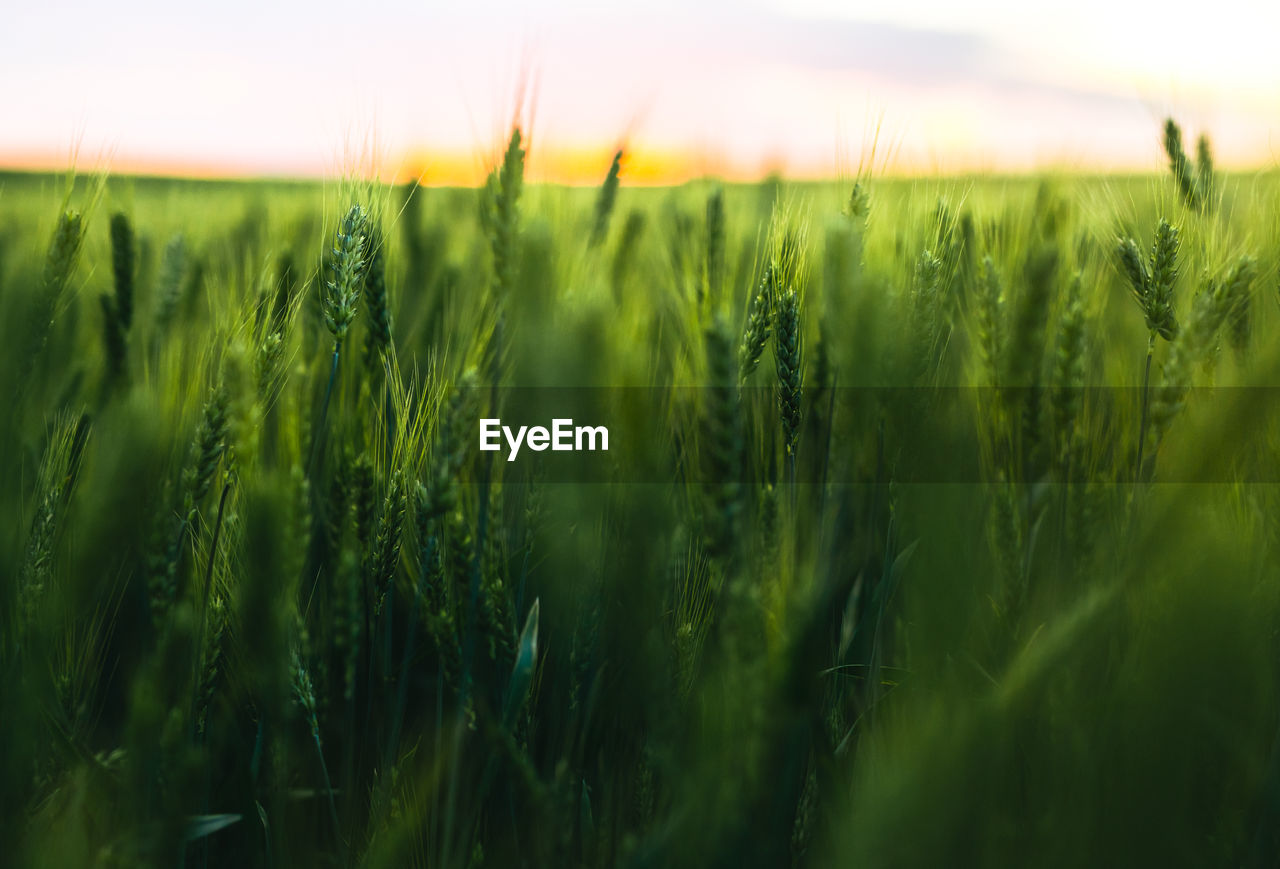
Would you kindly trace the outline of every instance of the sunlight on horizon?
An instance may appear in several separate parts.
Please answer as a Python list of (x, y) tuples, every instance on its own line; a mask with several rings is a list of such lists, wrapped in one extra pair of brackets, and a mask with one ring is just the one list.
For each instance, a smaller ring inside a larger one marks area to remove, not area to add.
[(475, 183), (516, 116), (529, 128), (531, 178), (589, 183), (601, 175), (615, 146), (626, 143), (638, 183), (682, 180), (704, 174), (753, 179), (773, 170), (797, 177), (848, 175), (862, 167), (881, 172), (1018, 171), (1041, 168), (1155, 170), (1163, 166), (1158, 129), (1165, 114), (1178, 118), (1191, 136), (1207, 131), (1224, 168), (1274, 167), (1280, 118), (1280, 70), (1268, 50), (1280, 12), (1227, 0), (1202, 19), (1093, 0), (1050, 9), (1001, 0), (961, 8), (938, 0), (905, 0), (894, 5), (813, 0), (624, 4), (482, 2), (460, 7), (387, 0), (368, 3), (357, 17), (337, 4), (223, 2), (214, 17), (148, 0), (124, 0), (107, 8), (77, 1), (72, 8), (12, 10), (0, 39), (0, 73), (14, 85), (0, 92), (0, 166), (60, 168), (78, 144), (81, 162), (121, 171), (208, 175), (252, 174), (315, 175), (340, 173), (349, 142), (374, 138), (383, 176), (423, 175), (428, 183)]

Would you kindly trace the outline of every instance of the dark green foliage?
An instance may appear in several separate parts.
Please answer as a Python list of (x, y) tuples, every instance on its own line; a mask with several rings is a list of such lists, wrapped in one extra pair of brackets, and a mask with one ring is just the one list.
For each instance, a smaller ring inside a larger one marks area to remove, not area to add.
[(706, 519), (707, 550), (713, 557), (726, 558), (733, 547), (741, 505), (741, 485), (743, 437), (742, 411), (737, 394), (738, 377), (733, 364), (734, 357), (732, 340), (727, 323), (722, 316), (717, 318), (705, 334), (705, 350), (709, 383), (706, 392), (703, 419), (704, 442), (702, 449), (711, 496)]
[(1005, 366), (1003, 384), (1011, 388), (1006, 397), (1011, 415), (1019, 421), (1015, 438), (1018, 478), (1030, 481), (1039, 477), (1045, 460), (1044, 389), (1044, 362), (1048, 345), (1046, 334), (1049, 328), (1050, 306), (1055, 290), (1059, 254), (1053, 247), (1043, 246), (1028, 254), (1023, 270), (1021, 295), (1014, 309), (1008, 346), (1005, 351)]
[(392, 477), (383, 505), (373, 546), (371, 562), (373, 585), (379, 596), (379, 611), (389, 585), (393, 581), (400, 558), (403, 526), (407, 509), (407, 497), (403, 472), (397, 471)]
[(706, 203), (705, 286), (705, 292), (708, 298), (718, 300), (723, 286), (726, 258), (726, 237), (723, 189), (717, 188), (709, 196)]
[(120, 212), (111, 217), (110, 228), (113, 273), (115, 290), (115, 315), (122, 332), (127, 333), (132, 325), (134, 304), (136, 269), (135, 261), (136, 255), (133, 231), (128, 217)]
[(364, 296), (369, 314), (369, 323), (365, 344), (365, 359), (368, 366), (376, 366), (392, 347), (391, 314), (387, 289), (384, 242), (380, 232), (375, 229), (370, 231), (368, 245), (367, 264), (364, 275)]
[(1082, 274), (1077, 273), (1068, 284), (1065, 302), (1059, 320), (1051, 380), (1054, 391), (1052, 402), (1054, 433), (1057, 456), (1061, 458), (1072, 448), (1076, 425), (1083, 406), (1083, 388), (1085, 384), (1085, 355), (1087, 335), (1083, 302)]
[(109, 379), (114, 379), (120, 376), (125, 369), (127, 347), (125, 333), (127, 328), (116, 301), (110, 296), (104, 295), (99, 298), (102, 311), (104, 346)]

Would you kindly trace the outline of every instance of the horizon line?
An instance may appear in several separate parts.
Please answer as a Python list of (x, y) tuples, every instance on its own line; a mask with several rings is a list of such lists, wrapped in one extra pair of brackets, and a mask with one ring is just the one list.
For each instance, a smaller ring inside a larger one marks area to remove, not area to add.
[[(1088, 161), (1061, 157), (1017, 162), (971, 159), (943, 168), (933, 161), (895, 157), (860, 161), (852, 171), (835, 163), (825, 170), (812, 166), (786, 167), (773, 160), (752, 167), (707, 150), (649, 145), (566, 145), (553, 143), (533, 149), (526, 159), (526, 183), (571, 187), (597, 187), (603, 182), (615, 151), (623, 150), (621, 179), (628, 187), (672, 187), (708, 180), (747, 185), (775, 180), (810, 183), (869, 178), (913, 180), (922, 178), (1029, 177), (1060, 175), (1127, 177), (1164, 174), (1168, 167), (1164, 153), (1153, 154), (1151, 160)], [(426, 188), (472, 188), (482, 186), (495, 161), (472, 148), (414, 148), (395, 160), (363, 161), (363, 168), (337, 170), (305, 161), (235, 160), (110, 153), (86, 161), (77, 149), (0, 149), (0, 173), (41, 175), (65, 173), (176, 180), (314, 183), (345, 177), (373, 178), (390, 185), (413, 184)], [(1274, 155), (1260, 151), (1252, 161), (1235, 160), (1215, 168), (1225, 174), (1263, 174), (1280, 169)]]

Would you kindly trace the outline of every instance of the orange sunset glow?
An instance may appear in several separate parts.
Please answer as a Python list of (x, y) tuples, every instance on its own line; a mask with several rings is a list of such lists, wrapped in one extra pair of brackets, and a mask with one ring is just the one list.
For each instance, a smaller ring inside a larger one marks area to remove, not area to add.
[(202, 176), (329, 176), (349, 169), (353, 150), (383, 179), (472, 185), (482, 179), (508, 124), (516, 117), (530, 133), (530, 180), (578, 184), (597, 183), (616, 146), (626, 147), (628, 184), (665, 184), (707, 175), (746, 180), (777, 172), (804, 179), (867, 171), (909, 174), (1068, 168), (1151, 172), (1161, 166), (1155, 131), (1164, 115), (1176, 116), (1192, 131), (1211, 130), (1224, 168), (1259, 168), (1275, 165), (1280, 114), (1280, 72), (1266, 43), (1280, 16), (1243, 0), (1228, 0), (1191, 28), (1142, 7), (1117, 8), (1097, 0), (1032, 10), (1001, 0), (965, 5), (963, 15), (939, 0), (884, 5), (828, 2), (588, 4), (577, 2), (446, 4), (376, 0), (353, 19), (344, 7), (323, 3), (254, 4), (233, 0), (208, 11), (176, 10), (153, 0), (124, 0), (120, 5), (10, 11), (0, 43), (0, 68), (11, 86), (0, 93), (0, 168), (65, 169), (74, 150), (80, 165), (119, 172)]

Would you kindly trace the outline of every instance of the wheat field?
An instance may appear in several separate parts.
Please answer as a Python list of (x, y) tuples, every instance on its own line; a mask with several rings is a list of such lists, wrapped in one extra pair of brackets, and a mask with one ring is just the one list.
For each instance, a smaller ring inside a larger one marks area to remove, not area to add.
[[(233, 182), (6, 174), (0, 187), (0, 852), (11, 866), (729, 867), (1274, 866), (1280, 851), (1280, 175), (1215, 173), (1207, 139), (1192, 158), (1170, 120), (1166, 175), (838, 179), (828, 182), (629, 187), (625, 153), (601, 155), (598, 189), (524, 183), (525, 141), (516, 129), (481, 190), (343, 183)], [(549, 427), (554, 417), (608, 428), (607, 451), (478, 450), (482, 419)]]

